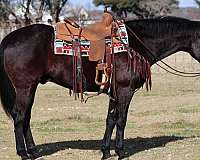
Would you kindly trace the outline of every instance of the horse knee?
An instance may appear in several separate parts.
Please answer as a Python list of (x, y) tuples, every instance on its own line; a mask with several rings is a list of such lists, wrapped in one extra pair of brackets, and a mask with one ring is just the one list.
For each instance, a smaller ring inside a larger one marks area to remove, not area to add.
[(126, 124), (126, 118), (122, 117), (118, 118), (118, 119), (116, 123), (117, 128), (120, 129), (124, 129)]
[(14, 107), (11, 113), (12, 118), (13, 118), (15, 128), (16, 127), (21, 124), (23, 125), (24, 119), (25, 119), (25, 115), (24, 111), (20, 110), (16, 107)]

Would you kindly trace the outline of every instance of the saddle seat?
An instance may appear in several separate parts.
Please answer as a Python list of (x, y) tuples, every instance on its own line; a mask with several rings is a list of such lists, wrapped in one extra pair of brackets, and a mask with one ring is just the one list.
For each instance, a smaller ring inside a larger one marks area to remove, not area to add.
[(89, 40), (90, 41), (90, 45), (89, 60), (92, 61), (98, 61), (103, 59), (105, 52), (105, 38), (112, 35), (111, 34), (112, 24), (113, 18), (111, 14), (107, 12), (106, 11), (103, 15), (101, 20), (92, 24), (88, 25), (84, 27), (78, 28), (74, 26), (67, 22), (58, 22), (56, 25), (56, 38), (59, 39), (72, 42), (73, 38), (78, 38), (78, 37), (80, 33), (81, 39)]

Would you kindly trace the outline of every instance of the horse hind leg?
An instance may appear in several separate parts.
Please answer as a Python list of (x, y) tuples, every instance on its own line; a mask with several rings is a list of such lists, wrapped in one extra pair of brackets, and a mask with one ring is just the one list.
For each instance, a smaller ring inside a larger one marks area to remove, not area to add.
[[(33, 147), (35, 146), (35, 144), (33, 140), (30, 128), (30, 119), (28, 115), (30, 115), (30, 111), (32, 106), (34, 95), (35, 92), (33, 88), (37, 88), (32, 86), (30, 87), (21, 89), (16, 88), (16, 101), (13, 109), (11, 115), (14, 121), (15, 134), (16, 146), (17, 153), (22, 159), (23, 160), (29, 159), (29, 158), (26, 151), (26, 147), (27, 147), (28, 150)], [(26, 141), (26, 145), (25, 147), (24, 139)]]
[(14, 106), (14, 107), (12, 111), (11, 115), (14, 121), (14, 129), (16, 145), (16, 150), (18, 155), (24, 160), (29, 158), (27, 154), (24, 142), (23, 129), (23, 125), (25, 117), (25, 110), (21, 108), (19, 104), (17, 102)]
[(27, 153), (33, 157), (37, 158), (38, 157), (40, 156), (38, 155), (35, 147), (35, 143), (33, 138), (30, 126), (31, 112), (32, 107), (34, 100), (36, 88), (36, 85), (31, 91), (29, 98), (29, 105), (27, 110), (25, 114), (25, 120), (23, 124), (23, 128), (25, 143), (26, 143)]

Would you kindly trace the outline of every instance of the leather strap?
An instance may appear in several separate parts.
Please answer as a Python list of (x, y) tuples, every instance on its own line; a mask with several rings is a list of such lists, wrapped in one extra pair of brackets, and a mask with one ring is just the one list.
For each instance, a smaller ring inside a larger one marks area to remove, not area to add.
[(73, 20), (69, 18), (65, 18), (64, 21), (72, 26), (76, 28), (80, 28), (79, 24), (78, 24)]

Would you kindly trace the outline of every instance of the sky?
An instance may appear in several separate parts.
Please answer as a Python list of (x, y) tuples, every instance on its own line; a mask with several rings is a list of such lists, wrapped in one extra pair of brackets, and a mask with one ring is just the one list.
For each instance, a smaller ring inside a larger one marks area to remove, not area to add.
[[(89, 9), (95, 8), (94, 3), (93, 5), (92, 0), (69, 0), (69, 3), (71, 3), (75, 5), (85, 6), (88, 10)], [(196, 5), (194, 0), (179, 0), (179, 3), (180, 7), (197, 7), (197, 5)], [(103, 9), (103, 7), (98, 7), (99, 9)]]
[(97, 7), (91, 2), (94, 0), (68, 0), (69, 2), (70, 3), (76, 5), (83, 6), (87, 9), (91, 9), (96, 8), (103, 10), (103, 7), (102, 6), (98, 7)]
[(182, 7), (197, 7), (197, 6), (194, 0), (179, 0), (179, 6)]

